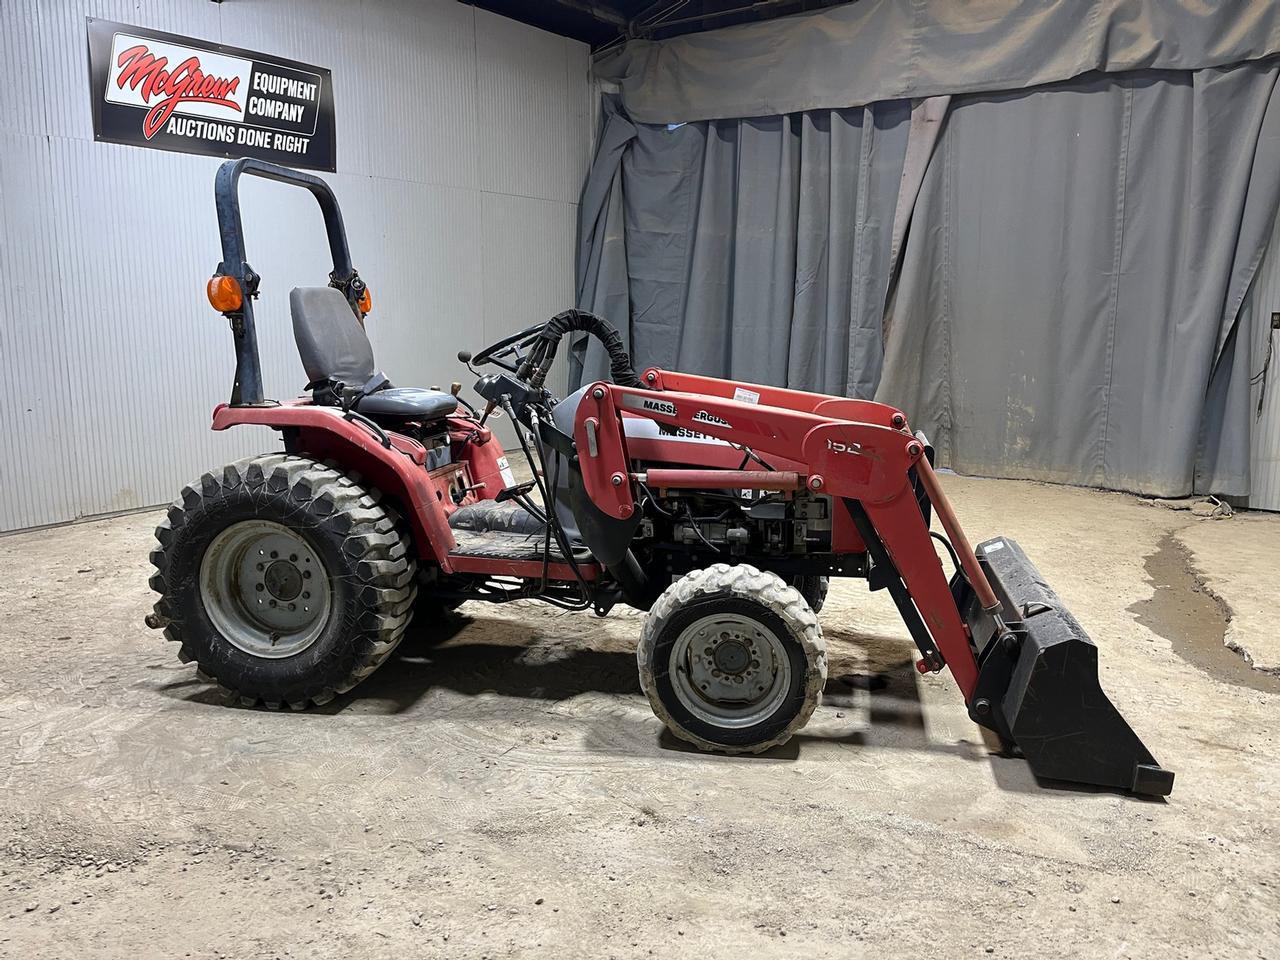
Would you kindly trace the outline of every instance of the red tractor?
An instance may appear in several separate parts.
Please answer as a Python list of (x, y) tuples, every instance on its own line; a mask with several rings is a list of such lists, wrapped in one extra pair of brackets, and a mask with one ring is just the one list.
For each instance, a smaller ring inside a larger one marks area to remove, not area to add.
[[(482, 411), (452, 392), (393, 386), (378, 370), (363, 326), (371, 295), (352, 265), (337, 199), (322, 179), (246, 158), (221, 166), (214, 187), (223, 251), (208, 297), (230, 323), (238, 360), (230, 402), (214, 409), (213, 430), (258, 423), (280, 432), (284, 451), (231, 463), (186, 487), (157, 530), (152, 587), (161, 596), (147, 622), (179, 645), (179, 656), (248, 705), (302, 709), (350, 690), (389, 659), (417, 610), (436, 614), (463, 603), (534, 599), (603, 616), (619, 601), (648, 612), (637, 648), (640, 682), (656, 713), (675, 735), (709, 751), (760, 752), (785, 741), (811, 718), (827, 680), (826, 650), (817, 613), (830, 577), (858, 577), (891, 594), (919, 651), (920, 671), (950, 670), (973, 718), (1044, 777), (1167, 796), (1173, 783), (1098, 686), (1097, 649), (1015, 542), (1001, 536), (971, 548), (935, 475), (928, 442), (890, 405), (650, 368), (636, 374), (618, 331), (589, 313), (572, 309), (458, 360), (486, 370), (475, 385)], [(252, 304), (261, 280), (246, 261), (237, 186), (243, 173), (309, 189), (322, 207), (333, 261), (328, 285), (291, 291), (292, 321), (310, 395), (277, 403), (264, 397)], [(610, 361), (611, 376), (558, 399), (544, 385), (562, 339), (576, 335), (596, 338)], [(518, 482), (488, 421), (497, 409), (513, 422), (533, 479)], [(934, 542), (942, 544), (954, 570), (948, 578)]]

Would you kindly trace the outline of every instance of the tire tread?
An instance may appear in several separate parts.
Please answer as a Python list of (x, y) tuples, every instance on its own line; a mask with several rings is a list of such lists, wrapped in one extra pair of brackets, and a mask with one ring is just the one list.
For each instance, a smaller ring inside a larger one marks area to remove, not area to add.
[[(305, 709), (310, 705), (320, 706), (356, 686), (380, 667), (399, 644), (410, 621), (417, 590), (417, 565), (409, 549), (408, 536), (390, 507), (382, 504), (382, 493), (359, 482), (355, 476), (344, 474), (337, 464), (286, 454), (270, 454), (240, 460), (205, 474), (184, 488), (156, 529), (157, 545), (149, 557), (156, 570), (148, 582), (158, 596), (153, 612), (164, 621), (166, 640), (178, 644), (178, 658), (184, 663), (196, 663), (198, 677), (224, 690), (227, 698), (249, 707), (260, 702), (270, 709)], [(357, 631), (351, 643), (355, 656), (345, 676), (333, 678), (268, 698), (230, 687), (200, 661), (199, 648), (188, 634), (188, 626), (175, 616), (180, 606), (173, 601), (172, 552), (177, 534), (197, 511), (243, 486), (251, 491), (271, 490), (295, 503), (300, 523), (342, 536), (341, 552), (351, 566), (348, 576), (360, 586), (354, 592), (357, 613), (351, 620)]]

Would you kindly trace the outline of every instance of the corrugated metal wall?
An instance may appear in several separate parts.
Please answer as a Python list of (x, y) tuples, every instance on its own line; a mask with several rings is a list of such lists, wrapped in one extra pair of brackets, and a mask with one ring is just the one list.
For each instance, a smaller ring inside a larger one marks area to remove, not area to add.
[[(1255, 415), (1252, 425), (1251, 493), (1247, 503), (1251, 508), (1280, 511), (1280, 330), (1273, 330), (1271, 324), (1272, 313), (1280, 313), (1280, 217), (1277, 223), (1265, 255), (1257, 273), (1246, 308), (1252, 309), (1254, 316), (1254, 338), (1251, 373), (1256, 381), (1252, 387), (1251, 408)], [(1265, 378), (1265, 393), (1261, 374), (1267, 362), (1269, 346), (1272, 352)]]
[[(0, 274), (6, 285), (0, 312), (0, 531), (167, 502), (185, 481), (227, 460), (277, 446), (274, 436), (249, 427), (217, 435), (208, 430), (209, 411), (228, 396), (233, 369), (230, 333), (204, 300), (203, 284), (220, 258), (212, 196), (217, 160), (93, 141), (84, 18), (93, 15), (327, 66), (334, 72), (339, 174), (327, 175), (343, 206), (353, 257), (375, 298), (369, 328), (381, 366), (394, 381), (418, 385), (446, 384), (459, 375), (455, 354), (552, 314), (572, 303), (574, 218), (590, 149), (587, 47), (450, 0), (241, 0), (221, 4), (188, 0), (5, 0), (0, 5)], [(291, 397), (305, 381), (292, 341), (286, 297), (293, 286), (327, 282), (326, 248), (318, 209), (305, 193), (250, 179), (242, 185), (249, 260), (264, 279), (257, 314), (269, 394)]]

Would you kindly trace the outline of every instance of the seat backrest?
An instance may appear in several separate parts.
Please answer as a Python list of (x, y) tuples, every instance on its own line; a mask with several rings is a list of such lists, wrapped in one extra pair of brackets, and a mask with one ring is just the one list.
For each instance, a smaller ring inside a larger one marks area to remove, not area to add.
[(332, 379), (357, 388), (366, 384), (375, 372), (374, 356), (368, 337), (345, 296), (333, 287), (293, 288), (290, 294), (290, 304), (295, 340), (305, 372), (311, 384)]

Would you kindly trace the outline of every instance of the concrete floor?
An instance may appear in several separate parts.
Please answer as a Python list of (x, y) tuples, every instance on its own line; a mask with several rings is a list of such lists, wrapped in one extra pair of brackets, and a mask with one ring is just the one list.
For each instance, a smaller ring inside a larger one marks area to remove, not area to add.
[(624, 610), (607, 621), (528, 605), (501, 610), (468, 605), (442, 649), (407, 648), (361, 688), (320, 710), (300, 715), (224, 706), (141, 620), (150, 607), (146, 559), (156, 515), (143, 515), (0, 538), (0, 957), (673, 957), (1280, 957), (1280, 682), (1222, 646), (1224, 628), (1238, 648), (1274, 641), (1280, 516), (1203, 521), (1119, 495), (1024, 483), (945, 478), (974, 541), (1000, 532), (1018, 538), (1099, 644), (1104, 687), (1159, 759), (1179, 776), (1168, 803), (1038, 784), (1020, 761), (990, 756), (948, 676), (915, 676), (910, 641), (888, 600), (853, 582), (836, 588), (822, 619), (832, 652), (828, 697), (804, 735), (765, 758), (720, 758), (688, 752), (662, 733), (638, 689), (632, 653), (640, 617)]

